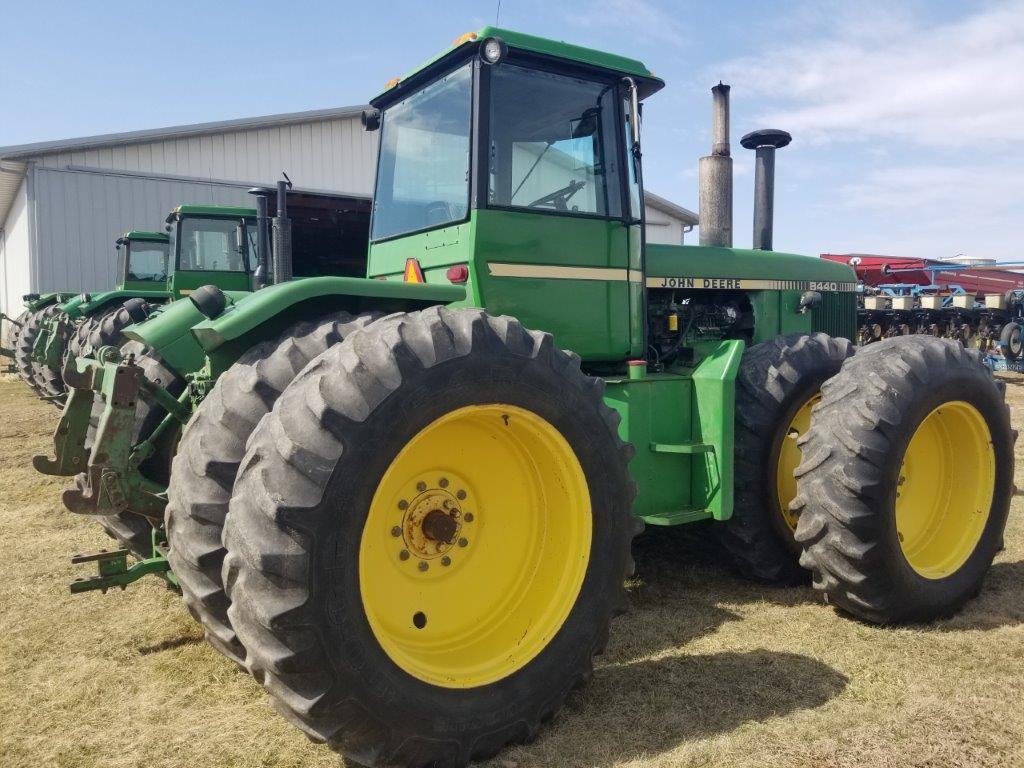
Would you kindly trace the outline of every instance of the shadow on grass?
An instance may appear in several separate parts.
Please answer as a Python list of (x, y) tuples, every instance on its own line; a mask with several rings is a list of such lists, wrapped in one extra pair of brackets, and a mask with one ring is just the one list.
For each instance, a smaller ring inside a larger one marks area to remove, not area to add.
[(966, 604), (958, 614), (946, 620), (921, 628), (945, 632), (995, 629), (1003, 627), (1011, 627), (1024, 624), (1024, 561), (1012, 562), (998, 562), (992, 565), (978, 596)]
[(845, 689), (848, 679), (829, 665), (802, 655), (760, 649), (748, 652), (730, 652), (639, 661), (602, 667), (584, 694), (575, 696), (564, 713), (546, 729), (537, 745), (516, 749), (507, 757), (520, 765), (563, 765), (558, 756), (572, 755), (572, 765), (610, 766), (670, 750), (683, 743), (732, 731), (739, 726), (822, 706)]
[(201, 644), (204, 640), (203, 636), (187, 635), (183, 635), (178, 637), (169, 639), (150, 645), (137, 648), (138, 653), (144, 656), (175, 649), (187, 646)]
[(738, 575), (730, 568), (728, 555), (722, 550), (710, 525), (692, 524), (673, 528), (650, 529), (635, 541), (636, 578), (629, 585), (629, 612), (627, 621), (615, 622), (608, 652), (612, 662), (653, 655), (665, 649), (680, 647), (697, 638), (715, 632), (721, 625), (741, 618), (726, 606), (758, 603), (791, 606), (823, 602), (810, 587), (781, 587), (754, 583)]

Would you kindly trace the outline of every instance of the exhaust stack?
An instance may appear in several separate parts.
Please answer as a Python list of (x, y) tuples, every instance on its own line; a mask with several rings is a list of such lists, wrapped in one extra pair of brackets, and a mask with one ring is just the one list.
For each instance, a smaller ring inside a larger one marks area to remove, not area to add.
[(773, 244), (774, 186), (775, 154), (777, 149), (785, 147), (791, 142), (792, 138), (788, 132), (776, 129), (763, 129), (746, 134), (741, 139), (741, 144), (745, 149), (755, 150), (755, 196), (753, 230), (753, 249), (772, 250)]
[(720, 83), (712, 88), (713, 100), (713, 118), (712, 127), (713, 139), (711, 155), (699, 159), (699, 241), (701, 245), (732, 247), (733, 173), (729, 136), (730, 131), (729, 98), (730, 86)]
[(256, 197), (257, 223), (257, 245), (259, 260), (254, 276), (254, 289), (265, 288), (271, 278), (270, 271), (270, 243), (269, 234), (270, 224), (268, 200), (273, 193), (270, 189), (257, 187), (249, 190), (248, 193)]
[(274, 255), (273, 270), (273, 278), (275, 285), (290, 281), (292, 277), (292, 236), (291, 221), (288, 216), (287, 209), (287, 193), (291, 185), (290, 181), (281, 180), (277, 182), (277, 208), (276, 215), (272, 220), (273, 251)]

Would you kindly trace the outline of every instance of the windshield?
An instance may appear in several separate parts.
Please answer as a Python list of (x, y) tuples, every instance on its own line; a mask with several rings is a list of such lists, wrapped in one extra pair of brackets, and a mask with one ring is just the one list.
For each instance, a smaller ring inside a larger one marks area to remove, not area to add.
[(373, 213), (372, 238), (376, 240), (459, 221), (468, 215), (469, 195), (471, 104), (471, 65), (467, 64), (384, 111), (381, 126), (381, 145)]
[(181, 219), (176, 237), (178, 250), (178, 269), (185, 271), (211, 271), (244, 272), (249, 271), (250, 254), (255, 254), (255, 248), (247, 247), (250, 240), (255, 240), (255, 224), (249, 226), (250, 234), (246, 233), (245, 222), (241, 219), (230, 219), (187, 217)]
[(506, 64), (492, 69), (490, 100), (490, 135), (488, 203), (495, 206), (617, 217), (621, 214), (616, 138), (620, 130), (616, 116), (617, 89), (613, 86)]
[(167, 280), (168, 254), (168, 245), (164, 243), (141, 241), (130, 241), (128, 245), (128, 255), (129, 261), (126, 279), (133, 280), (158, 281), (162, 282)]

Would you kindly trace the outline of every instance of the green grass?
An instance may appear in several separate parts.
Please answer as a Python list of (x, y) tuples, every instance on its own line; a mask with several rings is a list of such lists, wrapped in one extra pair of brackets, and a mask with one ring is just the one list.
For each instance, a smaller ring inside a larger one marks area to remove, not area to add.
[[(1024, 766), (1024, 524), (1019, 496), (1015, 500), (1005, 545), (979, 597), (954, 619), (925, 627), (880, 630), (839, 616), (809, 589), (779, 590), (753, 586), (729, 574), (702, 527), (648, 533), (637, 545), (638, 576), (631, 590), (631, 611), (616, 622), (606, 655), (600, 659), (591, 685), (573, 698), (533, 745), (507, 750), (489, 764), (497, 768), (544, 766), (752, 766)], [(64, 511), (58, 498), (65, 481), (38, 475), (30, 468), (30, 455), (47, 450), (57, 411), (32, 397), (20, 380), (4, 377), (0, 388), (0, 767), (27, 766), (338, 766), (338, 757), (307, 740), (271, 710), (260, 687), (206, 645), (176, 596), (152, 578), (119, 592), (70, 596), (66, 584), (90, 566), (70, 566), (69, 554), (106, 547), (110, 542), (93, 522)], [(1024, 417), (1024, 379), (1010, 379), (1009, 394), (1016, 424)]]

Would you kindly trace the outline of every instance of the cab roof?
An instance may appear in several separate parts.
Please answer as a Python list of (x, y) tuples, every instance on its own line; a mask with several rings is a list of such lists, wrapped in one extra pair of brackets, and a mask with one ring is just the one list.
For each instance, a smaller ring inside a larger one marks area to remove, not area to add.
[(166, 243), (170, 242), (167, 233), (136, 230), (129, 230), (117, 239), (117, 243), (120, 244), (129, 241), (144, 241)]
[(242, 207), (203, 205), (180, 205), (171, 211), (166, 220), (170, 222), (183, 215), (210, 216), (237, 217), (256, 217), (256, 209)]
[(518, 51), (546, 58), (566, 61), (612, 74), (632, 77), (636, 80), (641, 98), (649, 96), (664, 86), (664, 81), (657, 77), (639, 60), (563, 42), (491, 26), (486, 26), (478, 30), (461, 35), (447, 48), (404, 76), (390, 81), (385, 90), (369, 102), (377, 108), (379, 102), (391, 101), (409, 86), (417, 85), (451, 62), (461, 58), (471, 49), (477, 49), (481, 41), (489, 37), (500, 37), (508, 46), (511, 52)]

